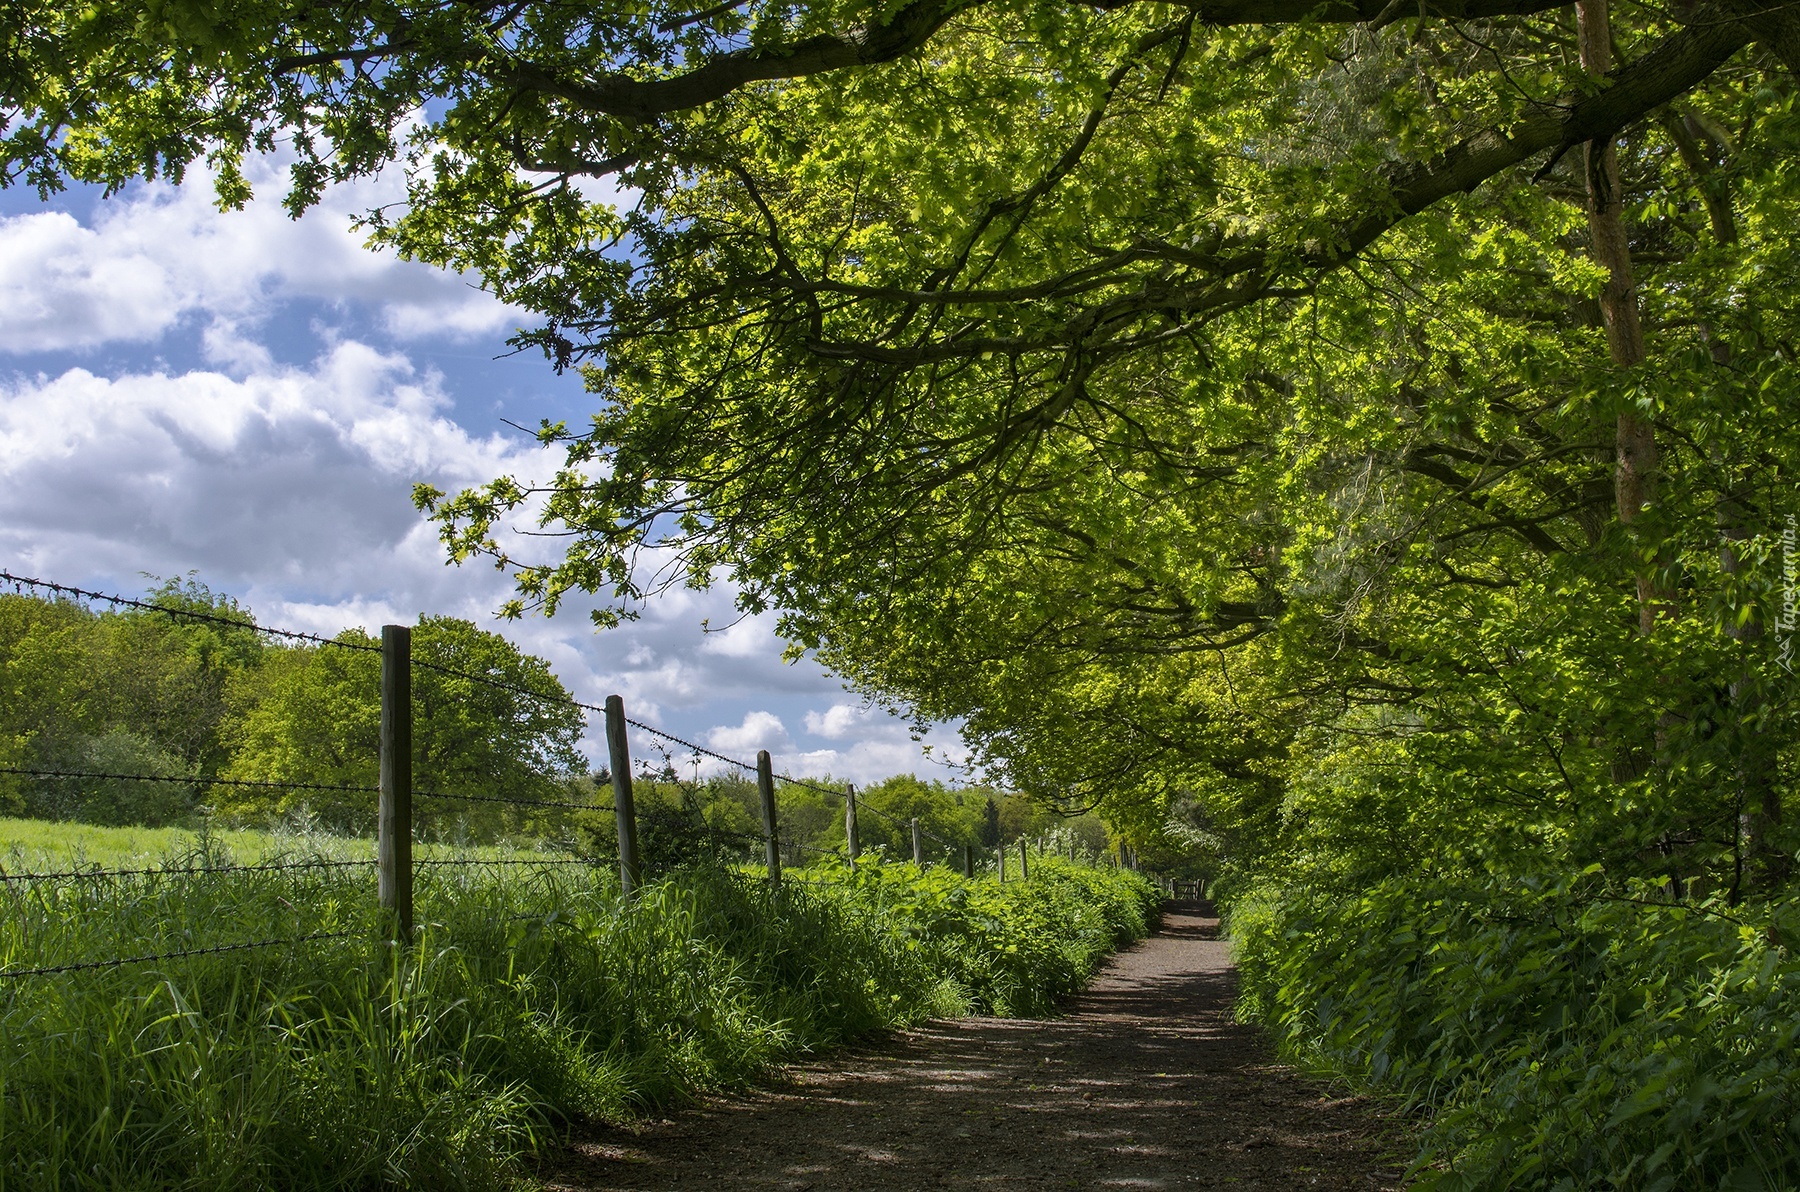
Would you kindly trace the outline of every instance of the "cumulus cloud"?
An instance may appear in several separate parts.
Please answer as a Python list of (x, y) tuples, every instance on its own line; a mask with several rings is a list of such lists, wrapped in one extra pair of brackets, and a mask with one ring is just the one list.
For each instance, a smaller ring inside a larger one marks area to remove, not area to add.
[(708, 733), (707, 744), (716, 750), (748, 760), (759, 750), (766, 749), (773, 753), (787, 753), (796, 749), (793, 740), (779, 717), (768, 711), (752, 711), (747, 713), (740, 725), (715, 727)]
[(240, 211), (219, 213), (205, 178), (180, 187), (152, 182), (102, 205), (90, 227), (63, 211), (43, 211), (0, 219), (0, 351), (16, 353), (85, 349), (116, 341), (151, 343), (190, 317), (207, 317), (208, 358), (220, 364), (240, 363), (244, 328), (266, 318), (280, 303), (297, 299), (368, 306), (387, 333), (399, 339), (496, 337), (522, 321), (520, 315), (460, 276), (369, 250), (349, 224), (355, 215), (403, 196), (400, 179), (392, 175), (335, 188), (300, 220), (290, 219), (279, 203), (284, 181), (278, 161), (259, 158), (246, 170), (260, 196)]
[(824, 712), (808, 711), (805, 721), (806, 730), (811, 734), (829, 739), (844, 739), (855, 735), (869, 726), (876, 715), (874, 709), (856, 706), (845, 703), (835, 703)]
[(475, 439), (440, 413), (446, 402), (435, 377), (419, 374), (406, 358), (345, 342), (307, 369), (278, 370), (235, 379), (217, 372), (153, 373), (104, 378), (78, 368), (0, 388), (0, 521), (15, 550), (58, 565), (113, 571), (167, 570), (174, 561), (221, 577), (282, 576), (304, 588), (337, 592), (369, 579), (370, 552), (402, 541), (419, 523), (407, 497), (414, 478), (466, 483), (519, 465), (513, 446), (497, 438)]

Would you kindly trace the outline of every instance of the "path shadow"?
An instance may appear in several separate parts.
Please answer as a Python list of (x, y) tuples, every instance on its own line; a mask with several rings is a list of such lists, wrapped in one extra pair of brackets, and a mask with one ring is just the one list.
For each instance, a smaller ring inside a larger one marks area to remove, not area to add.
[(546, 1174), (552, 1189), (737, 1192), (750, 1189), (845, 1190), (1108, 1188), (1369, 1189), (1398, 1187), (1396, 1171), (1381, 1160), (1383, 1130), (1368, 1109), (1272, 1064), (1258, 1033), (1230, 1015), (1236, 985), (1209, 905), (1168, 907), (1160, 933), (1119, 955), (1063, 1018), (1046, 1021), (970, 1019), (930, 1024), (882, 1044), (793, 1070), (788, 1087), (727, 1100), (631, 1130), (589, 1130)]

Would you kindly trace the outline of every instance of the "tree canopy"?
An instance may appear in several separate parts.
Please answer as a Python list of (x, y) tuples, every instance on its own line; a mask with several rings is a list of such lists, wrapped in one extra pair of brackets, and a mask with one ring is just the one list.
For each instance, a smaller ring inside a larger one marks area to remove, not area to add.
[[(583, 374), (600, 407), (590, 426), (543, 429), (565, 460), (551, 481), (509, 478), (461, 495), (419, 491), (456, 557), (492, 556), (518, 578), (517, 610), (597, 589), (625, 613), (658, 582), (734, 580), (747, 610), (780, 609), (786, 631), (860, 685), (929, 718), (960, 718), (998, 776), (1071, 809), (1098, 803), (1147, 838), (1177, 827), (1239, 853), (1353, 873), (1419, 865), (1594, 863), (1747, 889), (1782, 880), (1794, 841), (1780, 810), (1793, 773), (1793, 685), (1780, 624), (1782, 534), (1795, 510), (1795, 89), (1800, 19), (1779, 3), (1259, 0), (1198, 4), (1026, 0), (702, 5), (27, 1), (7, 15), (5, 177), (50, 189), (72, 177), (114, 186), (208, 161), (227, 205), (247, 196), (235, 163), (253, 149), (291, 153), (296, 212), (335, 180), (403, 163), (408, 201), (367, 217), (374, 242), (478, 277), (542, 319), (518, 341)], [(495, 530), (520, 516), (563, 538), (545, 558), (513, 557)]]

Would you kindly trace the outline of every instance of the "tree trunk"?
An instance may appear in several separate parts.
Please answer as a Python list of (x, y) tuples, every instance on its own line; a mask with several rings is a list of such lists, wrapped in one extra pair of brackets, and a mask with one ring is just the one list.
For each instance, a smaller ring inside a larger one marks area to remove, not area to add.
[[(1610, 140), (1591, 142), (1585, 147), (1588, 224), (1594, 257), (1610, 274), (1600, 298), (1612, 363), (1624, 368), (1637, 367), (1647, 359), (1637, 301), (1629, 247), (1624, 227), (1621, 177), (1614, 143)], [(1616, 452), (1615, 493), (1619, 521), (1629, 529), (1655, 499), (1660, 455), (1650, 420), (1637, 410), (1620, 412), (1615, 433)], [(1608, 0), (1577, 0), (1576, 11), (1581, 64), (1591, 75), (1604, 76), (1612, 67), (1612, 58)], [(1654, 570), (1638, 572), (1637, 581), (1641, 630), (1651, 632), (1661, 600), (1654, 586)]]

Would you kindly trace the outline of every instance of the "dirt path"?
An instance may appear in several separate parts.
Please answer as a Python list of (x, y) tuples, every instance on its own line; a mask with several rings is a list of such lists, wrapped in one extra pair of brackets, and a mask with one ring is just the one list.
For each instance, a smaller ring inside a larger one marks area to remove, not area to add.
[(579, 1142), (549, 1176), (550, 1187), (571, 1192), (784, 1189), (821, 1192), (931, 1188), (1186, 1188), (1366, 1190), (1398, 1188), (1392, 1128), (1362, 1099), (1344, 1097), (1271, 1061), (1257, 1033), (1232, 1021), (1233, 976), (1209, 906), (1187, 903), (1170, 909), (1158, 934), (1117, 955), (1065, 1018), (1051, 1021), (973, 1019), (938, 1023), (789, 1070), (781, 1087), (624, 1130), (605, 1130)]

